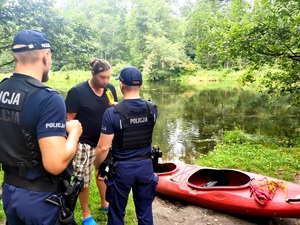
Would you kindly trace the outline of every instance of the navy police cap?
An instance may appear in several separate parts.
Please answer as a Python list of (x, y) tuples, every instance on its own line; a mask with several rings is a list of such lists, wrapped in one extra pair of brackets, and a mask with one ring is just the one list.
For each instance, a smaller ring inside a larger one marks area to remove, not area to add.
[(120, 75), (115, 78), (117, 80), (119, 80), (126, 85), (131, 86), (138, 86), (142, 85), (142, 75), (140, 71), (136, 68), (132, 66), (127, 66), (121, 70)]
[(12, 45), (12, 51), (15, 52), (20, 52), (33, 50), (46, 49), (51, 49), (51, 51), (55, 51), (50, 46), (51, 43), (45, 34), (39, 31), (33, 30), (24, 30), (15, 35), (14, 41)]

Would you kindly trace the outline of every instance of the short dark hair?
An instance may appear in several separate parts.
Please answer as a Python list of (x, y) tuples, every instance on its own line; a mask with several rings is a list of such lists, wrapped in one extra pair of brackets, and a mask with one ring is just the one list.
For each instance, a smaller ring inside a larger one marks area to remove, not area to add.
[(100, 72), (106, 71), (112, 68), (111, 67), (111, 66), (107, 60), (103, 59), (100, 59), (96, 58), (89, 63), (89, 64), (92, 69), (92, 71), (93, 75), (94, 75)]

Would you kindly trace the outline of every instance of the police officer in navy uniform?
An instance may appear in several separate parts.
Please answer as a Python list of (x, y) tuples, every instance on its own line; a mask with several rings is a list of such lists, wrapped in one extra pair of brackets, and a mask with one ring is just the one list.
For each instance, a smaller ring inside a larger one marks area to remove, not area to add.
[(66, 112), (64, 100), (60, 94), (42, 83), (48, 81), (52, 60), (52, 51), (51, 44), (47, 37), (44, 33), (33, 30), (23, 30), (16, 35), (12, 47), (13, 56), (16, 64), (15, 71), (11, 77), (2, 81), (0, 85), (0, 159), (4, 173), (4, 181), (2, 186), (3, 196), (3, 205), (8, 225), (50, 225), (59, 224), (58, 219), (60, 207), (48, 203), (44, 200), (59, 192), (61, 187), (59, 179), (75, 155), (79, 138), (82, 132), (81, 124), (76, 120), (66, 122)]
[[(151, 157), (152, 132), (157, 118), (157, 108), (154, 103), (141, 99), (139, 94), (142, 84), (142, 74), (136, 67), (129, 66), (122, 69), (121, 73), (116, 79), (120, 80), (120, 87), (121, 91), (124, 96), (124, 100), (113, 107), (107, 109), (104, 114), (102, 124), (102, 129), (96, 152), (96, 168), (99, 168), (100, 164), (104, 161), (108, 153), (110, 146), (112, 145), (111, 149), (114, 163), (112, 168), (109, 168), (114, 172), (104, 180), (107, 186), (106, 199), (109, 203), (108, 218), (108, 225), (124, 225), (124, 219), (125, 211), (130, 191), (132, 190), (135, 207), (139, 225), (153, 225), (152, 205), (155, 195), (158, 178), (154, 172)], [(98, 179), (102, 179), (99, 175)]]

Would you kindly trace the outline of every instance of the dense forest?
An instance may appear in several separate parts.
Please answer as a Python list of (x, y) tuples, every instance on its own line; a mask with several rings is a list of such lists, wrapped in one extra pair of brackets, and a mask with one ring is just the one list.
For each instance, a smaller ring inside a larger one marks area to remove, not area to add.
[(277, 94), (293, 93), (295, 97), (295, 103), (300, 102), (299, 76), (300, 66), (300, 1), (291, 0), (154, 0), (6, 0), (0, 0), (0, 63), (1, 73), (11, 72), (13, 68), (13, 60), (10, 49), (14, 34), (23, 29), (37, 29), (46, 33), (56, 51), (52, 71), (86, 69), (88, 61), (94, 57), (105, 58), (110, 61), (115, 68), (130, 64), (138, 67), (153, 80), (166, 79), (186, 73), (192, 74), (199, 69), (221, 69), (246, 70), (242, 79), (245, 83), (259, 80), (261, 85), (270, 93)]

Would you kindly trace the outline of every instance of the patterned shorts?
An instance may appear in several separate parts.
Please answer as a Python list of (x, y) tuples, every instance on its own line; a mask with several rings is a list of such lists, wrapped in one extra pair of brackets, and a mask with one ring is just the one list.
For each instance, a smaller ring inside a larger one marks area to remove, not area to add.
[(94, 167), (96, 151), (96, 148), (91, 146), (87, 144), (79, 143), (79, 147), (77, 152), (73, 160), (73, 162), (74, 176), (78, 175), (82, 175), (84, 178), (84, 188), (88, 187), (90, 185), (92, 177), (92, 172)]

